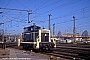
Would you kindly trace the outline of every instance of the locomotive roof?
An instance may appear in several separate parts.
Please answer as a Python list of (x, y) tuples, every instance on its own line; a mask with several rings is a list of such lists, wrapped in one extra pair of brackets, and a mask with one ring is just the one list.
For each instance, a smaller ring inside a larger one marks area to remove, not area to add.
[(24, 29), (29, 28), (35, 28), (33, 27), (42, 28), (36, 25), (30, 25), (32, 26), (24, 27)]

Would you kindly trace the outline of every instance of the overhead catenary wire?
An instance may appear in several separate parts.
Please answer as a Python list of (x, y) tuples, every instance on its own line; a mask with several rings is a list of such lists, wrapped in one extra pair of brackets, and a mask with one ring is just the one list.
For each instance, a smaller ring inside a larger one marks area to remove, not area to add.
[(19, 9), (7, 8), (0, 8), (0, 9), (11, 10), (21, 11), (25, 11), (28, 12), (28, 22), (29, 24), (30, 20), (29, 18), (31, 17), (29, 17), (32, 11), (33, 10), (23, 10)]
[[(78, 21), (76, 20), (81, 20), (81, 22), (83, 18), (84, 19), (89, 18), (89, 16), (85, 17), (81, 17), (75, 20)], [(56, 23), (59, 24), (66, 23), (74, 20), (69, 20), (67, 21), (62, 22), (60, 23)]]
[[(80, 20), (81, 21), (84, 19), (89, 18), (89, 16), (85, 17), (81, 17), (75, 20), (78, 21)], [(73, 20), (67, 20), (69, 21), (65, 21), (60, 23), (56, 23), (56, 25), (59, 24), (64, 24), (68, 22), (73, 22)], [(67, 26), (66, 25), (66, 27), (67, 27)]]
[[(9, 4), (11, 0), (9, 0), (6, 6), (5, 7), (6, 9)], [(1, 5), (0, 9), (2, 7)], [(4, 1), (5, 1), (6, 0), (4, 0)], [(4, 2), (3, 1), (3, 3), (4, 3)], [(4, 13), (4, 10), (3, 11)]]
[(9, 11), (6, 15), (5, 13), (5, 18), (4, 16), (3, 21), (10, 13)]
[[(19, 9), (9, 8), (7, 8), (7, 10), (12, 10), (23, 11), (27, 11), (28, 13), (32, 11), (33, 10), (26, 10), (22, 9), (24, 10)], [(17, 0), (16, 1), (26, 8), (29, 8), (27, 7), (23, 4)], [(6, 8), (0, 8), (1, 9), (5, 9), (6, 10)], [(25, 15), (24, 16), (25, 18)]]
[[(63, 18), (61, 17), (57, 17), (54, 19), (50, 19), (53, 20), (60, 18)], [(75, 2), (71, 1), (67, 3), (73, 2), (71, 3), (74, 3), (78, 1), (73, 1)], [(65, 6), (63, 5), (68, 4), (66, 3), (59, 6)], [(36, 16), (34, 17), (32, 17), (32, 19), (36, 17), (38, 17)], [(40, 16), (42, 14), (37, 15)], [(79, 1), (80, 1), (81, 0), (79, 0)], [(63, 15), (63, 17), (64, 17), (64, 16)]]
[[(89, 9), (90, 6), (86, 6), (88, 7), (84, 7), (80, 9), (73, 11), (73, 14), (78, 14), (82, 12), (82, 10), (83, 8), (85, 13), (86, 12), (90, 11), (90, 7)], [(51, 19), (51, 21), (54, 20), (67, 17), (67, 16), (71, 16), (72, 14), (72, 12), (68, 13), (64, 15), (56, 17)], [(49, 20), (44, 20), (42, 21), (43, 23), (48, 21)], [(38, 21), (40, 21), (39, 19)], [(66, 21), (65, 20), (65, 22), (66, 22)]]
[(47, 7), (57, 3), (63, 0), (59, 0), (55, 2), (42, 7), (41, 7), (36, 10), (39, 10)]
[[(82, 30), (88, 30), (88, 27), (87, 26), (90, 26), (89, 22), (88, 21), (84, 22), (85, 24), (83, 24), (81, 23), (81, 24), (78, 24), (76, 25), (76, 31), (77, 33), (80, 33), (80, 35)], [(79, 28), (79, 31), (78, 31)], [(81, 30), (81, 29), (83, 29)], [(87, 19), (86, 19), (87, 20)], [(87, 23), (87, 24), (86, 24)]]
[(28, 2), (30, 4), (26, 6), (28, 7), (25, 7), (22, 9), (29, 8), (29, 5), (31, 5), (32, 4), (34, 0), (30, 1), (32, 0), (28, 0), (27, 2), (24, 3), (23, 2), (23, 6), (24, 4), (28, 4), (26, 3)]
[[(48, 0), (45, 2), (44, 2), (45, 4)], [(43, 3), (41, 6), (44, 5)], [(11, 9), (14, 10), (16, 9)]]
[[(89, 22), (87, 21), (90, 21), (85, 18), (89, 18), (90, 19), (88, 15), (88, 17), (84, 17), (82, 18), (76, 19), (76, 21), (79, 20), (82, 21), (83, 19), (88, 22), (84, 22), (85, 24), (79, 23), (78, 25), (76, 22), (76, 28), (80, 27), (81, 29), (82, 27), (87, 29), (87, 27), (85, 27), (90, 25), (89, 23), (88, 25)], [(59, 26), (63, 28), (65, 26)], [(66, 21), (69, 22), (74, 20), (69, 20), (71, 21)], [(66, 28), (67, 28), (66, 24), (65, 27)], [(65, 21), (64, 23), (66, 23)], [(59, 24), (61, 24), (60, 22)], [(80, 19), (81, 19), (82, 20), (80, 20)], [(86, 23), (87, 23), (88, 24), (86, 24)], [(70, 27), (70, 26), (69, 25), (69, 27)], [(77, 32), (77, 29), (76, 30)]]
[[(28, 2), (30, 2), (29, 6), (34, 0), (30, 1), (32, 0), (25, 1), (27, 2), (21, 3), (20, 1), (16, 0), (16, 3), (17, 1), (20, 5), (24, 6), (23, 10), (24, 12), (25, 8), (29, 9), (28, 6), (23, 5), (26, 4)], [(31, 11), (32, 13), (32, 10), (27, 10), (25, 11), (30, 12)], [(22, 17), (26, 17), (25, 18), (29, 16), (22, 15)], [(19, 5), (17, 8), (20, 7)], [(18, 11), (20, 11), (19, 9)]]
[(5, 10), (12, 10), (23, 11), (29, 12), (30, 11), (31, 12), (33, 10), (24, 10), (12, 8), (1, 8), (0, 6), (0, 9)]
[[(59, 19), (58, 16), (57, 18)], [(51, 19), (54, 20), (56, 19)], [(62, 19), (62, 16), (61, 17)], [(66, 17), (66, 16), (65, 15), (65, 17)]]
[[(90, 26), (89, 22), (87, 21), (87, 22), (84, 22), (85, 24), (83, 24), (82, 23), (77, 25), (76, 25), (76, 33), (79, 33), (79, 32), (77, 32), (78, 30), (77, 28), (84, 29), (84, 30), (87, 30), (88, 28), (87, 26)], [(64, 26), (61, 25), (60, 28), (67, 29), (70, 27), (71, 30), (68, 31), (71, 32), (73, 29), (72, 29), (73, 27), (72, 26), (66, 26), (65, 24)], [(87, 20), (87, 19), (86, 19)], [(86, 24), (87, 23), (87, 24)]]
[(1, 7), (2, 7), (5, 1), (6, 0), (3, 0), (2, 5), (1, 3)]
[(34, 12), (37, 10), (42, 6), (50, 0), (46, 0), (46, 1), (33, 11)]
[[(83, 8), (85, 13), (86, 12), (90, 11), (90, 7), (89, 9), (90, 6), (86, 6), (88, 7), (85, 7), (75, 11), (73, 11), (73, 14), (77, 14), (78, 12), (78, 14), (82, 12), (82, 10)], [(56, 17), (50, 20), (54, 20), (65, 17), (70, 16), (72, 15), (72, 11), (71, 13), (68, 13), (62, 16)]]
[[(38, 10), (40, 10), (46, 7), (50, 6), (59, 2), (63, 0), (59, 0), (55, 2), (47, 5), (45, 6), (40, 7), (37, 9), (36, 7), (36, 12)], [(38, 16), (34, 16), (33, 18), (37, 17)], [(45, 3), (49, 1), (47, 0), (47, 1)], [(33, 11), (34, 13), (35, 11), (35, 10)], [(39, 13), (38, 17), (40, 15)], [(44, 5), (44, 4), (43, 3), (43, 5)]]
[(78, 1), (74, 0), (76, 1), (73, 0), (71, 1), (70, 1), (66, 3), (56, 7), (49, 10), (42, 13), (37, 16), (36, 16), (31, 19), (38, 17), (43, 14), (46, 13), (50, 12), (57, 9), (58, 8), (69, 5), (80, 1), (82, 0), (76, 0)]
[[(83, 26), (84, 27), (85, 26), (86, 27), (85, 25), (89, 26), (90, 24), (89, 24), (90, 22), (86, 21), (86, 22), (84, 22), (85, 24), (82, 25), (82, 23), (81, 24), (75, 25), (79, 27), (82, 27)], [(86, 19), (87, 20), (87, 19)], [(87, 23), (87, 24), (86, 23)], [(84, 26), (83, 25), (84, 25)]]
[(16, 1), (21, 4), (24, 8), (27, 8), (30, 9), (22, 3), (17, 0)]
[[(17, 14), (16, 15), (11, 17), (12, 18), (8, 20), (4, 20), (3, 23), (12, 21), (15, 17), (17, 17), (22, 14), (19, 13)], [(13, 17), (14, 17), (14, 18), (13, 18)]]
[(50, 12), (58, 8), (69, 5), (80, 1), (82, 0), (76, 0), (78, 1), (74, 0), (76, 1), (73, 0), (71, 1), (70, 1), (66, 3), (56, 7), (52, 9), (45, 12), (44, 13)]
[[(6, 20), (4, 19), (7, 18), (8, 19), (14, 15), (15, 15), (20, 12), (11, 13), (10, 11), (8, 12), (4, 12), (3, 14), (4, 18), (3, 16), (2, 21)], [(23, 18), (22, 16), (23, 15), (20, 11), (21, 16), (20, 14), (19, 16), (14, 18), (13, 16), (14, 20), (21, 21), (19, 20), (24, 21), (28, 21), (24, 18), (26, 18), (24, 14)]]
[(9, 4), (11, 0), (9, 0), (9, 1), (6, 6), (7, 7), (5, 7), (6, 9)]

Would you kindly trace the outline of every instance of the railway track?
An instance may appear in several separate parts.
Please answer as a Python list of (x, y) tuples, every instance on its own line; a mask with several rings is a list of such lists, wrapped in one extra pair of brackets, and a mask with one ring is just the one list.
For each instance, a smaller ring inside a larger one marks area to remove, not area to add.
[(50, 55), (48, 56), (53, 56), (57, 58), (58, 57), (70, 60), (70, 59), (73, 60), (73, 59), (76, 60), (83, 60), (81, 58), (75, 57), (79, 54), (74, 54), (62, 52), (58, 52), (54, 51), (55, 52), (48, 53), (44, 52), (43, 54)]
[[(54, 51), (59, 53), (60, 54), (66, 55), (69, 56), (76, 58), (79, 58), (81, 60), (85, 60), (90, 59), (90, 44), (61, 44), (57, 45), (57, 46), (54, 50)], [(62, 52), (62, 53), (61, 54), (61, 52)]]
[(86, 60), (90, 59), (90, 44), (57, 44), (57, 47), (51, 52), (43, 52), (41, 53), (46, 54), (52, 56), (60, 57), (65, 58), (71, 60), (69, 59), (74, 60)]
[[(59, 57), (67, 59), (78, 60), (86, 60), (90, 59), (90, 44), (57, 44), (57, 46), (51, 53), (50, 51), (44, 52), (40, 52), (38, 53), (45, 54), (51, 56)], [(17, 47), (16, 43), (12, 44), (14, 43), (7, 45), (7, 47), (11, 47), (17, 49), (22, 49), (22, 47)], [(31, 50), (26, 50), (26, 54), (27, 53), (29, 52), (30, 53), (29, 51)]]
[(58, 43), (57, 46), (65, 46), (70, 47), (68, 46), (73, 47), (77, 47), (86, 48), (90, 48), (90, 44), (81, 43), (79, 44), (75, 43), (77, 44), (67, 43)]

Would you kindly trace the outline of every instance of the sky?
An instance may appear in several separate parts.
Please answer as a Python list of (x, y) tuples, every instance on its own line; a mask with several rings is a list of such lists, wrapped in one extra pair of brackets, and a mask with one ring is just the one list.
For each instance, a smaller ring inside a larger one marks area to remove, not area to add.
[[(53, 15), (51, 16), (50, 17), (50, 24), (51, 34), (53, 30), (52, 31), (53, 27), (53, 24), (55, 24), (55, 34), (57, 34), (60, 30), (61, 32), (61, 34), (71, 33), (72, 35), (73, 31), (73, 20), (74, 22), (73, 15), (75, 18), (75, 25), (76, 33), (82, 34), (83, 31), (87, 30), (89, 35), (90, 35), (90, 0), (0, 0), (0, 23), (5, 23), (1, 25), (0, 24), (0, 29), (3, 29), (5, 34), (21, 34), (23, 32), (23, 28), (31, 25), (34, 23), (39, 26), (43, 28), (43, 27), (47, 29), (48, 29), (48, 26), (49, 14)], [(29, 20), (30, 21), (32, 22), (28, 23), (28, 11), (30, 11)], [(21, 11), (21, 10), (25, 10), (26, 11)], [(9, 8), (10, 8), (8, 11), (7, 9)], [(10, 10), (12, 9), (16, 9), (14, 10)], [(4, 8), (5, 8), (5, 9), (1, 9)]]

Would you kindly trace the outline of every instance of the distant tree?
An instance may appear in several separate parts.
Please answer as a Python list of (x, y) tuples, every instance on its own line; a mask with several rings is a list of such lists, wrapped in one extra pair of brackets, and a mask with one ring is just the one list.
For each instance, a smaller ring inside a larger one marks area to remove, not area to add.
[(82, 36), (88, 36), (88, 31), (86, 29), (82, 34)]
[(61, 31), (58, 31), (57, 36), (61, 36)]

